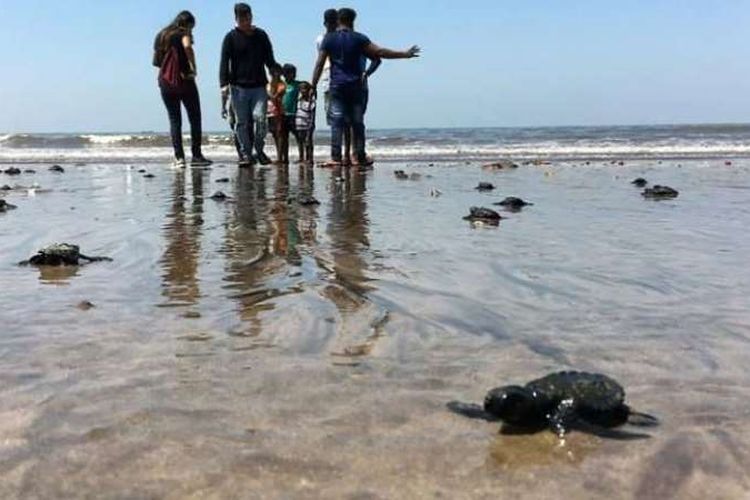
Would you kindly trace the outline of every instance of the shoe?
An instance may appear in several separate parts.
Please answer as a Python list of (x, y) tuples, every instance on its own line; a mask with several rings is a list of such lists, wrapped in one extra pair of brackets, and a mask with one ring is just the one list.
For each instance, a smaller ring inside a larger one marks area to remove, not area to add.
[(186, 160), (183, 158), (176, 158), (173, 162), (172, 164), (173, 168), (185, 168), (186, 166)]
[(194, 157), (191, 162), (191, 167), (205, 167), (209, 166), (213, 164), (213, 161), (210, 160), (202, 156), (198, 156), (200, 157)]
[(268, 165), (272, 163), (271, 159), (264, 153), (262, 152), (257, 155), (257, 161), (262, 165)]
[(238, 162), (238, 167), (243, 168), (249, 168), (254, 166), (255, 165), (255, 161), (251, 158), (241, 158)]

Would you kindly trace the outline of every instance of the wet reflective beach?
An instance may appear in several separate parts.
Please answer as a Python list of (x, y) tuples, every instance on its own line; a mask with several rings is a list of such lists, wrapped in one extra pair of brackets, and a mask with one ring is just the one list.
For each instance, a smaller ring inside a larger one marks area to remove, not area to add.
[[(746, 368), (750, 339), (750, 206), (750, 161), (687, 162), (528, 166), (509, 172), (487, 172), (477, 163), (383, 163), (368, 173), (303, 168), (172, 170), (158, 165), (70, 164), (63, 175), (47, 171), (48, 165), (31, 165), (38, 173), (0, 179), (15, 188), (2, 196), (19, 208), (0, 216), (0, 498), (561, 498), (744, 498), (750, 494), (750, 376)], [(649, 440), (613, 441), (573, 432), (562, 445), (550, 432), (527, 437), (498, 435), (498, 424), (463, 419), (445, 410), (447, 400), (481, 401), (487, 389), (568, 368), (605, 372), (625, 385), (630, 405), (662, 419)], [(54, 241), (80, 244), (83, 254), (110, 256), (115, 260), (66, 269), (21, 267), (15, 264)], [(472, 206), (490, 206), (506, 196), (519, 196), (535, 204), (505, 218), (498, 227), (476, 226), (462, 220)], [(639, 176), (680, 189), (679, 199), (646, 201), (629, 181)], [(420, 180), (396, 180), (394, 169), (421, 174)], [(481, 180), (498, 187), (487, 194), (473, 189)], [(210, 199), (221, 190), (229, 200)], [(300, 203), (313, 196), (320, 205)]]

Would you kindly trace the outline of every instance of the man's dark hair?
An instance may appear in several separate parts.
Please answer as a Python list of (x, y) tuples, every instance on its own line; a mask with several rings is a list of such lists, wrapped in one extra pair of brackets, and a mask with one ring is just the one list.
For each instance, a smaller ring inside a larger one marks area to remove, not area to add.
[(339, 17), (338, 11), (335, 9), (327, 9), (324, 13), (324, 26), (331, 26), (335, 28), (338, 23)]
[(295, 66), (291, 64), (284, 64), (282, 68), (282, 71), (284, 74), (289, 73), (293, 73), (296, 75), (297, 70)]
[(234, 7), (235, 18), (238, 19), (243, 18), (248, 16), (252, 16), (252, 10), (250, 6), (246, 3), (236, 3)]
[(338, 10), (338, 20), (341, 25), (349, 27), (352, 27), (357, 15), (355, 10), (350, 8), (343, 8)]

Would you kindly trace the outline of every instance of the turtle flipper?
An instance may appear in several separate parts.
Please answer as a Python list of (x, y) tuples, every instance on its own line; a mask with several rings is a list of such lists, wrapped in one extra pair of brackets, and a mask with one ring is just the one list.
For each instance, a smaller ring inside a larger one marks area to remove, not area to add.
[(660, 422), (657, 418), (651, 415), (643, 413), (637, 412), (631, 410), (628, 415), (627, 424), (638, 427), (651, 427), (658, 426)]
[(548, 419), (550, 429), (560, 438), (562, 439), (572, 424), (577, 418), (574, 399), (565, 399), (559, 403)]
[(568, 428), (605, 439), (622, 440), (633, 440), (648, 439), (652, 437), (648, 434), (631, 432), (623, 430), (604, 427), (593, 423), (591, 423), (579, 418), (571, 421)]
[(88, 256), (81, 254), (79, 254), (79, 258), (86, 260), (90, 262), (100, 262), (104, 261), (106, 262), (110, 262), (113, 260), (112, 259), (108, 257), (98, 256)]
[(494, 422), (499, 420), (498, 418), (484, 410), (483, 407), (477, 404), (465, 403), (457, 401), (451, 401), (446, 404), (447, 408), (454, 413), (470, 418), (485, 420), (489, 422)]

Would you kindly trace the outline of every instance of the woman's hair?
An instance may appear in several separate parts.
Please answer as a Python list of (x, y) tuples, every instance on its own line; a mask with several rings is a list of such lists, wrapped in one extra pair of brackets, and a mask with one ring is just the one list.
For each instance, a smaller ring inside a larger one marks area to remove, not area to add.
[(174, 34), (181, 33), (188, 34), (189, 30), (195, 26), (195, 18), (191, 12), (186, 10), (179, 13), (172, 22), (161, 31), (159, 35), (159, 43), (161, 51), (166, 52), (169, 41)]

